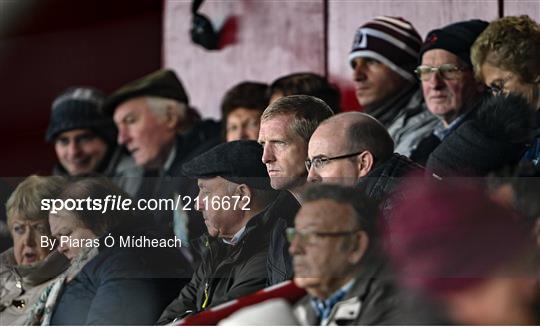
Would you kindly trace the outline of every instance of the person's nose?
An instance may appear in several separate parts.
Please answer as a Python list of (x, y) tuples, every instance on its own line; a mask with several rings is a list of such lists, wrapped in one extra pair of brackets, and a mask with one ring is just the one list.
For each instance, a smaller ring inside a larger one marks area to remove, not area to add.
[(446, 85), (444, 80), (438, 71), (431, 74), (428, 79), (424, 80), (423, 83), (427, 83), (429, 87), (433, 88), (434, 89), (443, 89), (445, 86)]
[(311, 183), (315, 183), (322, 182), (322, 178), (317, 172), (316, 170), (312, 165), (308, 171), (307, 182)]
[(367, 79), (367, 73), (366, 75), (367, 67), (363, 61), (357, 61), (353, 69), (353, 77), (354, 81), (363, 81)]
[(248, 140), (249, 138), (248, 131), (247, 133), (247, 128), (246, 126), (242, 126), (240, 129), (238, 139), (241, 140)]
[(272, 149), (270, 145), (269, 144), (265, 144), (263, 149), (262, 162), (266, 164), (275, 161), (275, 157)]
[(59, 242), (59, 245), (57, 247), (58, 252), (59, 252), (67, 256), (66, 253), (68, 252), (69, 248), (65, 243), (67, 242)]
[(25, 232), (24, 236), (24, 244), (27, 246), (32, 247), (36, 245), (35, 236), (35, 232), (32, 227), (28, 227)]
[(121, 125), (118, 129), (118, 136), (117, 138), (118, 144), (122, 145), (126, 145), (129, 142), (130, 138), (129, 132), (127, 128), (122, 126)]
[(73, 140), (69, 142), (67, 146), (67, 153), (69, 158), (73, 158), (78, 156), (80, 154), (81, 150), (80, 146), (78, 142), (74, 140)]
[(301, 253), (301, 249), (302, 249), (299, 239), (300, 238), (296, 235), (291, 241), (288, 249), (290, 254), (292, 255), (296, 255)]

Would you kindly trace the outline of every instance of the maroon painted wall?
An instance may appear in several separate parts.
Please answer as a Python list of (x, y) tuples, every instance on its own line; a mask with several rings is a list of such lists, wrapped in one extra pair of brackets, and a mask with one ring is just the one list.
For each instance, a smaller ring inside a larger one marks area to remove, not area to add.
[(0, 90), (1, 99), (0, 140), (0, 176), (26, 176), (33, 173), (49, 174), (55, 160), (54, 149), (43, 141), (49, 118), (51, 101), (63, 90), (73, 85), (89, 85), (109, 93), (126, 82), (157, 69), (161, 66), (162, 20), (162, 2), (153, 0), (117, 0), (111, 1), (95, 0), (43, 0), (33, 1), (26, 0), (6, 2), (2, 0), (0, 18)]

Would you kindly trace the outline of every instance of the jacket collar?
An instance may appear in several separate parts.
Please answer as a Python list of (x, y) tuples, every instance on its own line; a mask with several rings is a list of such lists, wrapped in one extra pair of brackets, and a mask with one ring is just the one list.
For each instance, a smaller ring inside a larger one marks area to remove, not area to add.
[[(361, 311), (363, 303), (368, 295), (373, 281), (376, 277), (378, 279), (384, 277), (385, 272), (384, 267), (384, 262), (378, 258), (374, 253), (368, 253), (360, 263), (361, 267), (353, 280), (352, 286), (343, 298), (333, 306), (328, 318), (321, 323), (324, 324), (338, 320), (344, 321), (357, 319)], [(319, 324), (319, 318), (316, 312), (310, 304), (310, 297), (309, 295), (301, 301), (295, 312), (302, 324), (314, 325)]]
[(415, 163), (408, 158), (404, 156), (394, 153), (390, 159), (375, 166), (373, 170), (369, 172), (366, 176), (362, 177), (357, 184), (357, 188), (361, 189), (368, 197), (379, 199), (389, 192), (396, 186), (399, 179), (414, 171), (422, 171), (423, 167)]
[[(250, 219), (244, 227), (245, 228), (239, 241), (239, 243), (245, 242), (249, 238), (253, 237), (252, 234), (266, 224), (269, 219), (266, 214), (268, 207), (267, 207)], [(200, 237), (191, 241), (192, 247), (202, 256), (207, 250), (214, 249), (224, 244), (222, 240), (217, 237), (213, 237), (205, 233)]]

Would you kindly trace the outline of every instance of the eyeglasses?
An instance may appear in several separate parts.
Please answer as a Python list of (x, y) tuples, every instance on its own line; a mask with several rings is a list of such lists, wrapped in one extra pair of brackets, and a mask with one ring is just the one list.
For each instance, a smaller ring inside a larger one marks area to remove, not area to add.
[(325, 232), (309, 231), (297, 231), (294, 227), (290, 227), (286, 229), (286, 234), (287, 240), (291, 243), (297, 237), (299, 237), (299, 241), (303, 244), (314, 244), (316, 237), (341, 237), (351, 235), (361, 230), (362, 229), (358, 229), (350, 231)]
[(332, 157), (319, 156), (312, 159), (309, 159), (305, 160), (305, 164), (307, 171), (311, 171), (310, 170), (312, 166), (316, 169), (320, 169), (324, 167), (326, 164), (332, 160), (336, 160), (343, 159), (355, 156), (360, 154), (364, 152), (365, 151), (359, 151), (361, 152), (357, 152), (349, 154)]
[(451, 80), (460, 77), (461, 73), (466, 70), (466, 69), (453, 64), (444, 64), (437, 67), (422, 65), (416, 68), (415, 72), (419, 79), (423, 81), (427, 81), (431, 79), (434, 74), (436, 73), (445, 80)]
[(511, 80), (514, 76), (515, 75), (510, 75), (502, 79), (500, 79), (493, 82), (489, 85), (488, 84), (487, 89), (492, 95), (496, 96), (501, 95), (508, 92), (505, 88), (506, 83)]

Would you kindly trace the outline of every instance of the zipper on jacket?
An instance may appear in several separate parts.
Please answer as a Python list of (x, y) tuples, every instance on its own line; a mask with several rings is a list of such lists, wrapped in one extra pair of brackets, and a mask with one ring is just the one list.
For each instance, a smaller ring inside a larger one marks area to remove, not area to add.
[(209, 281), (205, 282), (204, 295), (204, 299), (201, 308), (204, 310), (208, 304), (209, 297), (208, 286), (209, 286), (208, 282)]

